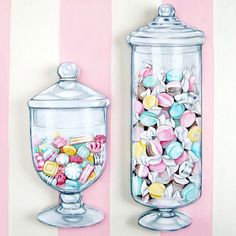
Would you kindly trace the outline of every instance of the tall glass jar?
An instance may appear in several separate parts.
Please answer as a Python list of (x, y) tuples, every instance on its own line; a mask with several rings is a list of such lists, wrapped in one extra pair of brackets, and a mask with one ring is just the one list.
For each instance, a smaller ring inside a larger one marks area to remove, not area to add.
[(159, 7), (157, 17), (146, 26), (139, 29), (129, 35), (128, 39), (132, 52), (132, 86), (131, 95), (132, 99), (131, 150), (131, 191), (133, 199), (141, 204), (152, 208), (152, 210), (142, 215), (139, 219), (139, 224), (147, 228), (163, 231), (176, 230), (187, 226), (191, 223), (191, 219), (183, 213), (175, 211), (176, 208), (183, 207), (197, 201), (201, 194), (201, 179), (202, 175), (201, 164), (201, 81), (202, 45), (204, 41), (204, 33), (192, 27), (187, 26), (176, 18), (174, 7), (166, 4)]
[(30, 126), (32, 157), (35, 169), (39, 177), (47, 184), (51, 187), (60, 192), (60, 204), (49, 208), (38, 215), (38, 220), (49, 225), (60, 227), (84, 227), (96, 224), (103, 220), (104, 216), (103, 212), (93, 207), (83, 204), (81, 197), (81, 193), (96, 181), (101, 175), (105, 167), (106, 159), (107, 123), (107, 109), (110, 101), (103, 95), (91, 89), (80, 83), (77, 79), (79, 75), (79, 70), (74, 63), (63, 63), (58, 68), (59, 81), (44, 91), (38, 94), (31, 99), (28, 104), (30, 111)]

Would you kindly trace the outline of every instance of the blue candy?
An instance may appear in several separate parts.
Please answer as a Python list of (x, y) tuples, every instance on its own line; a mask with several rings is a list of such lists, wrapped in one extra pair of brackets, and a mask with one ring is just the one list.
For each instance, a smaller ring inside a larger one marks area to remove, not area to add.
[(88, 157), (90, 153), (89, 149), (85, 146), (80, 146), (77, 151), (77, 155), (78, 155), (83, 158), (87, 158)]
[(199, 188), (197, 187), (198, 186), (192, 183), (189, 184), (185, 187), (184, 188), (181, 193), (182, 196), (186, 201), (191, 202), (195, 200), (199, 197), (200, 193)]
[(141, 195), (141, 188), (142, 182), (142, 178), (137, 176), (133, 176), (132, 179), (132, 194), (135, 196)]
[(194, 142), (191, 147), (191, 151), (199, 158), (201, 158), (201, 143), (199, 142)]
[(166, 148), (166, 152), (167, 156), (171, 159), (175, 159), (179, 157), (184, 151), (184, 149), (182, 145), (178, 142), (171, 142)]
[(147, 127), (154, 126), (157, 122), (157, 118), (156, 114), (153, 113), (148, 111), (144, 111), (140, 116), (140, 120), (141, 124), (145, 125), (143, 126), (149, 126)]
[(155, 87), (157, 84), (157, 78), (156, 78), (153, 76), (148, 76), (144, 78), (142, 84), (146, 87)]
[(183, 75), (181, 71), (175, 70), (171, 70), (167, 72), (166, 75), (166, 79), (168, 82), (177, 81), (181, 81), (183, 77)]
[(70, 180), (67, 179), (65, 182), (65, 187), (66, 189), (75, 190), (79, 190), (81, 186), (81, 185), (78, 181)]
[(177, 103), (173, 103), (169, 110), (169, 114), (170, 114), (172, 118), (177, 119), (182, 115), (185, 110), (185, 108), (183, 104)]

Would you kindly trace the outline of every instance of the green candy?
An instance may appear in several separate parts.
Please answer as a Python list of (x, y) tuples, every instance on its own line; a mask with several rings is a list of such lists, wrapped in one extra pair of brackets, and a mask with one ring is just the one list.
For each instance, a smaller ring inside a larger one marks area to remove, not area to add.
[(153, 125), (157, 124), (157, 118), (156, 114), (153, 113), (148, 111), (144, 111), (140, 116), (140, 121), (142, 125), (150, 127), (151, 126), (155, 126)]
[(156, 78), (153, 76), (148, 76), (144, 78), (142, 84), (146, 87), (155, 87), (157, 84), (157, 78)]

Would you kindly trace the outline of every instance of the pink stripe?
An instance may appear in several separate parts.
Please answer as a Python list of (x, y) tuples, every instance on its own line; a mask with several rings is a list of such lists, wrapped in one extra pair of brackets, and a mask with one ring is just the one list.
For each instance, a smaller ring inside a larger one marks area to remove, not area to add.
[[(111, 11), (111, 0), (91, 0), (87, 1), (81, 0), (61, 0), (61, 13), (60, 36), (60, 61), (72, 61), (77, 63), (81, 69), (81, 74), (79, 80), (83, 83), (101, 92), (110, 98), (111, 96)], [(77, 235), (89, 236), (100, 235), (105, 236), (109, 236), (109, 194), (110, 176), (109, 169), (110, 163), (109, 159), (110, 157), (108, 154), (108, 160), (106, 168), (100, 179), (83, 194), (86, 203), (96, 206), (103, 210), (105, 213), (105, 220), (100, 224), (88, 228), (74, 229), (59, 229), (59, 236), (79, 236)], [(108, 152), (109, 154), (110, 145), (108, 145)], [(107, 118), (110, 125), (110, 117)]]
[[(205, 1), (187, 0), (183, 0), (179, 1), (175, 0), (164, 0), (163, 2), (172, 4), (175, 6), (178, 17), (186, 23), (204, 31), (206, 35), (206, 42), (203, 48), (203, 120), (203, 188), (201, 200), (183, 209), (182, 211), (188, 213), (192, 219), (192, 225), (187, 228), (174, 233), (177, 236), (212, 236), (212, 195), (213, 173), (213, 23), (212, 0)], [(172, 236), (173, 233), (161, 233), (161, 235)]]
[(0, 155), (1, 163), (5, 163), (0, 166), (1, 191), (0, 204), (1, 213), (0, 216), (0, 235), (4, 236), (8, 236), (8, 140), (8, 104), (9, 72), (10, 36), (10, 0), (0, 0), (0, 13), (1, 17), (0, 26), (0, 71), (0, 107), (1, 111), (0, 120), (0, 128), (1, 132), (0, 139)]

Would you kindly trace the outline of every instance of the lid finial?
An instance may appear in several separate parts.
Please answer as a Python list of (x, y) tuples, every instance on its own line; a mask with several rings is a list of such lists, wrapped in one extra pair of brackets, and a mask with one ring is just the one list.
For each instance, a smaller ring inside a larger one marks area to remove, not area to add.
[(79, 75), (80, 70), (77, 66), (76, 64), (68, 62), (66, 62), (61, 64), (60, 64), (57, 69), (57, 73), (61, 79), (69, 80), (72, 79), (76, 79)]
[(165, 17), (171, 17), (175, 16), (175, 9), (172, 5), (168, 4), (165, 4), (161, 5), (158, 9), (158, 16)]

